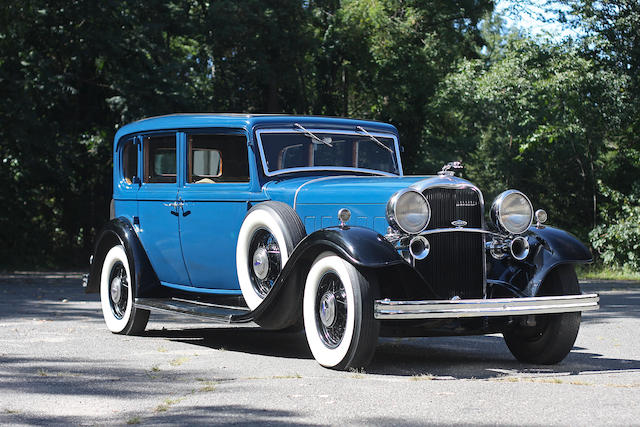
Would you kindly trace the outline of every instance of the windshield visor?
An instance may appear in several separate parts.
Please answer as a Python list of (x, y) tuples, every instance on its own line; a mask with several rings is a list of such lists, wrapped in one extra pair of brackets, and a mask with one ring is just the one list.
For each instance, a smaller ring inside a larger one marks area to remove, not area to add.
[(264, 169), (267, 175), (311, 169), (316, 170), (353, 170), (386, 175), (400, 175), (396, 138), (389, 134), (380, 134), (376, 133), (364, 134), (353, 132), (329, 132), (325, 130), (309, 129), (309, 133), (294, 131), (281, 131), (263, 130), (257, 132)]

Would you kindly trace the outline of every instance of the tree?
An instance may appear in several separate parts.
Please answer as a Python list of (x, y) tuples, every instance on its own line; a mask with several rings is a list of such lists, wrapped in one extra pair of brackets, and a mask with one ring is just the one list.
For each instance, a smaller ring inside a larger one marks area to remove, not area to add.
[[(552, 222), (585, 236), (596, 224), (597, 200), (597, 180), (601, 173), (602, 157), (608, 149), (608, 138), (620, 128), (625, 99), (621, 94), (627, 80), (614, 73), (601, 70), (590, 60), (582, 57), (577, 49), (570, 45), (556, 45), (511, 35), (501, 51), (488, 60), (466, 60), (443, 83), (432, 105), (439, 113), (440, 120), (432, 125), (433, 140), (456, 150), (469, 164), (467, 173), (493, 196), (507, 187), (519, 189), (532, 196), (534, 205), (548, 209)], [(437, 144), (433, 143), (435, 153), (439, 152)]]

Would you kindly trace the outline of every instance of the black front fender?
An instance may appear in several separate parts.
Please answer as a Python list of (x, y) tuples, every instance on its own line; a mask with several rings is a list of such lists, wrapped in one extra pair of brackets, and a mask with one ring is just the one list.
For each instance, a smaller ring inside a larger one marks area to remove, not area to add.
[(162, 289), (156, 274), (151, 265), (144, 249), (133, 227), (127, 219), (121, 217), (110, 220), (99, 233), (94, 247), (93, 258), (90, 270), (88, 283), (86, 289), (86, 293), (99, 292), (101, 272), (105, 256), (114, 245), (122, 245), (127, 255), (130, 271), (134, 273), (136, 287), (134, 291), (134, 297), (163, 297)]
[(425, 287), (429, 288), (424, 280), (398, 253), (396, 249), (382, 236), (373, 230), (362, 227), (328, 227), (308, 235), (297, 245), (268, 295), (260, 305), (243, 319), (239, 317), (233, 320), (253, 320), (265, 327), (277, 329), (289, 326), (301, 317), (302, 297), (307, 273), (316, 257), (323, 252), (332, 251), (356, 267), (371, 280), (378, 281), (382, 297), (407, 297), (419, 294), (424, 295)]
[(550, 271), (559, 265), (564, 264), (586, 264), (592, 262), (592, 255), (590, 251), (579, 239), (569, 232), (559, 229), (551, 227), (531, 227), (529, 231), (529, 241), (535, 245), (531, 247), (534, 255), (532, 261), (535, 268), (535, 272), (528, 283), (524, 293), (530, 296), (536, 296), (543, 281)]
[(488, 278), (490, 284), (492, 279), (502, 284), (518, 296), (537, 296), (544, 280), (553, 269), (562, 264), (583, 264), (592, 262), (592, 256), (588, 248), (573, 235), (563, 230), (545, 226), (540, 228), (531, 227), (526, 235), (530, 246), (530, 255), (523, 261), (517, 261), (509, 257), (502, 260), (495, 260), (487, 253), (487, 259), (492, 263)]

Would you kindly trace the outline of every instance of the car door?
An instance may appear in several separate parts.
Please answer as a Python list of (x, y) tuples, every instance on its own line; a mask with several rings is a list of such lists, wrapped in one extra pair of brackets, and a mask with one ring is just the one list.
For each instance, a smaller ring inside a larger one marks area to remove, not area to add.
[(180, 147), (176, 142), (176, 132), (164, 132), (139, 135), (143, 153), (143, 178), (138, 193), (138, 211), (139, 217), (138, 234), (153, 267), (160, 281), (166, 285), (180, 285), (189, 286), (190, 282), (180, 247), (179, 222), (181, 209), (178, 200), (178, 186), (180, 182), (180, 171), (178, 159)]
[(260, 197), (250, 192), (247, 139), (243, 130), (210, 130), (199, 132), (189, 132), (184, 134), (186, 180), (178, 195), (184, 205), (180, 224), (180, 233), (184, 259), (193, 285), (204, 292), (235, 294), (240, 293), (236, 270), (236, 245), (238, 233), (250, 202)]

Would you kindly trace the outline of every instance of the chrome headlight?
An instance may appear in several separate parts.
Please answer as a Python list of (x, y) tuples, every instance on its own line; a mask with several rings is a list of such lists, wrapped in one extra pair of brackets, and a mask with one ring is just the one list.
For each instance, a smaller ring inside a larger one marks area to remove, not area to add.
[(494, 201), (491, 208), (490, 214), (492, 222), (500, 231), (512, 234), (521, 234), (528, 230), (532, 223), (533, 217), (533, 210), (532, 205), (528, 198), (522, 193), (516, 190), (507, 190), (499, 195)]
[(410, 234), (415, 234), (419, 233), (425, 229), (429, 222), (431, 214), (430, 205), (424, 196), (420, 192), (410, 189), (403, 189), (393, 195), (387, 204), (386, 214), (387, 220), (391, 226), (404, 232)]

